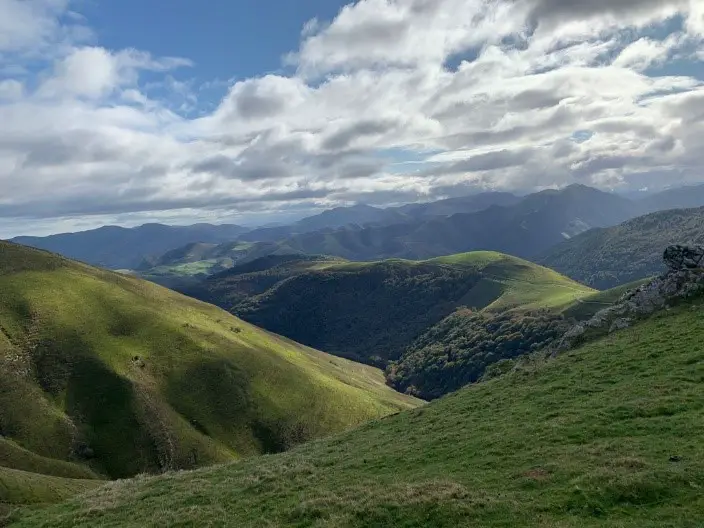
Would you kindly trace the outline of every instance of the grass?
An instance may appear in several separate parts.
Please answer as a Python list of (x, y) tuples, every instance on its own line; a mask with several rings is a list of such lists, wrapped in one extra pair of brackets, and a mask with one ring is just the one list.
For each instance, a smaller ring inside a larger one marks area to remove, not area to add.
[(43, 457), (23, 448), (7, 438), (0, 437), (0, 467), (9, 468), (60, 477), (74, 479), (91, 479), (100, 478), (96, 474), (85, 467), (81, 465), (51, 458)]
[(373, 266), (391, 263), (402, 266), (436, 265), (470, 270), (481, 274), (482, 278), (473, 288), (469, 290), (458, 304), (462, 304), (495, 312), (514, 309), (529, 310), (542, 309), (557, 310), (571, 305), (581, 298), (597, 293), (593, 289), (576, 282), (554, 271), (524, 260), (497, 252), (485, 251), (478, 251), (435, 258), (423, 261), (415, 261), (400, 259), (392, 259), (376, 262), (356, 262), (332, 263), (316, 268), (331, 271), (356, 271)]
[(136, 278), (98, 270), (47, 253), (0, 242), (0, 465), (12, 471), (22, 470), (57, 477), (126, 477), (141, 473), (202, 466), (285, 449), (300, 442), (338, 432), (365, 421), (419, 405), (420, 401), (397, 393), (385, 386), (382, 372), (312, 350), (252, 326), (215, 307), (194, 300)]
[(599, 311), (610, 306), (616, 302), (626, 293), (648, 282), (653, 279), (643, 279), (604, 291), (595, 293), (578, 299), (564, 310), (564, 315), (568, 318), (573, 318), (579, 320), (584, 320), (588, 319)]
[(10, 505), (19, 505), (42, 504), (62, 501), (105, 483), (94, 479), (75, 479), (58, 477), (0, 467), (0, 524), (2, 520), (3, 509), (6, 513), (10, 512)]
[(315, 441), (283, 454), (248, 459), (235, 464), (113, 483), (55, 506), (23, 512), (15, 526), (263, 526), (334, 527), (423, 526), (541, 527), (698, 528), (704, 524), (704, 366), (702, 306), (684, 305), (552, 360), (525, 361), (520, 369), (489, 382), (477, 384), (421, 408), (377, 420), (331, 438)]

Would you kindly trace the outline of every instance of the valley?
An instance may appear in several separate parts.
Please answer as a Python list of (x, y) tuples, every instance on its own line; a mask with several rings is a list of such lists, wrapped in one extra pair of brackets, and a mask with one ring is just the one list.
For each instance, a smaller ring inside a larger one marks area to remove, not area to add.
[[(281, 240), (287, 229), (248, 230), (231, 240), (197, 239), (157, 255), (130, 253), (134, 268), (108, 271), (13, 243), (0, 243), (0, 523), (22, 526), (141, 526), (179, 523), (254, 526), (263, 518), (277, 526), (479, 525), (484, 526), (596, 526), (604, 519), (617, 526), (697, 526), (698, 486), (704, 485), (697, 432), (701, 427), (701, 351), (692, 345), (701, 336), (699, 292), (646, 316), (598, 323), (604, 309), (617, 306), (663, 271), (662, 251), (670, 242), (693, 244), (699, 239), (702, 209), (676, 209), (632, 218), (640, 209), (627, 200), (579, 186), (525, 196), (486, 195), (471, 202), (474, 212), (456, 213), (467, 201), (444, 201), (417, 208), (335, 210), (298, 224)], [(373, 223), (331, 227), (370, 214)], [(555, 269), (504, 252), (474, 248), (506, 248)], [(428, 213), (452, 210), (451, 217)]]
[(0, 442), (0, 503), (46, 502), (95, 485), (102, 479), (130, 477), (140, 473), (192, 468), (276, 451), (423, 403), (386, 387), (381, 371), (319, 352), (259, 329), (223, 311), (149, 283), (76, 263), (58, 256), (12, 244), (0, 243)]

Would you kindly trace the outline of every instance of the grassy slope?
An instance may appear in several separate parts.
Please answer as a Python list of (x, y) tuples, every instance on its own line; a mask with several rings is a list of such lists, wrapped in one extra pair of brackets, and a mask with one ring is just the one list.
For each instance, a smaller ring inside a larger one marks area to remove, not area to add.
[(249, 526), (395, 526), (416, 527), (497, 526), (558, 527), (612, 526), (622, 528), (666, 527), (695, 528), (704, 525), (704, 363), (702, 306), (685, 305), (547, 362), (536, 361), (509, 375), (473, 386), (421, 408), (376, 421), (335, 437), (307, 444), (285, 454), (251, 459), (232, 465), (115, 483), (51, 508), (30, 512), (18, 519), (17, 526), (158, 526), (174, 524)]
[[(287, 448), (292, 444), (340, 430), (363, 421), (417, 405), (417, 401), (387, 389), (380, 371), (317, 352), (249, 325), (223, 311), (143, 281), (77, 264), (53, 255), (0, 242), (0, 432), (4, 438), (0, 445), (0, 466), (61, 476), (90, 476), (87, 465), (103, 475), (118, 477), (171, 468), (192, 467)], [(0, 492), (0, 501), (9, 499)]]
[[(475, 297), (480, 300), (485, 295), (473, 295), (480, 291), (488, 293), (488, 298), (475, 306), (492, 311), (502, 311), (518, 308), (523, 310), (544, 309), (555, 310), (571, 304), (587, 295), (594, 293), (592, 289), (576, 282), (554, 271), (517, 258), (493, 252), (473, 252), (434, 259), (427, 261), (450, 265), (471, 267), (482, 273), (485, 277), (477, 286), (477, 292), (469, 292), (468, 298)], [(494, 297), (495, 292), (501, 293)]]
[(234, 275), (227, 273), (207, 281), (209, 291), (203, 297), (258, 325), (318, 348), (366, 362), (376, 356), (382, 360), (397, 359), (405, 348), (428, 329), (462, 306), (497, 312), (515, 308), (525, 310), (545, 308), (555, 311), (594, 291), (552, 271), (520, 259), (493, 252), (475, 252), (421, 261), (395, 259), (373, 262), (304, 262), (296, 268), (295, 261), (280, 267), (253, 274)]
[(564, 310), (565, 317), (572, 318), (582, 321), (588, 319), (594, 315), (599, 311), (610, 306), (620, 299), (624, 294), (631, 290), (635, 289), (652, 279), (646, 278), (600, 292), (578, 299)]

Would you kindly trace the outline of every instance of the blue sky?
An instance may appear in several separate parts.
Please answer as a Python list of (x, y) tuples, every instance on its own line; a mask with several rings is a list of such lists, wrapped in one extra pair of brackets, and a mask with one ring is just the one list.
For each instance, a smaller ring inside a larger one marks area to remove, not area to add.
[(286, 53), (297, 48), (300, 41), (302, 28), (310, 19), (332, 20), (346, 2), (341, 0), (202, 0), (170, 0), (166, 2), (155, 0), (126, 0), (103, 2), (84, 0), (81, 11), (96, 34), (101, 45), (111, 49), (132, 47), (148, 51), (157, 56), (178, 56), (190, 58), (194, 63), (192, 73), (198, 81), (207, 82), (215, 79), (246, 78), (283, 70), (282, 58)]
[(362, 202), (383, 206), (494, 189), (527, 192), (578, 182), (614, 191), (664, 188), (702, 181), (704, 161), (704, 3), (699, 0), (369, 0), (343, 2), (328, 0), (190, 1), (0, 0), (0, 237), (84, 229), (106, 224), (222, 222), (259, 223), (295, 218), (330, 207)]

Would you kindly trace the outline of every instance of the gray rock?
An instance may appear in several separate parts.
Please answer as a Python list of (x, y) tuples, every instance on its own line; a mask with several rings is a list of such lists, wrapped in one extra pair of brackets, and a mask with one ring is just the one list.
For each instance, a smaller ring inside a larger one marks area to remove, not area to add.
[(632, 325), (632, 320), (629, 318), (619, 318), (614, 321), (609, 329), (609, 334), (615, 331), (622, 330), (628, 328)]
[(689, 298), (704, 294), (704, 247), (669, 246), (664, 254), (664, 259), (669, 268), (668, 272), (637, 288), (624, 294), (615, 304), (596, 313), (591, 319), (572, 328), (552, 347), (553, 355), (573, 348), (582, 341), (582, 337), (588, 328), (591, 335), (601, 335), (629, 327), (639, 318), (647, 317), (657, 311), (665, 309), (677, 300)]
[(669, 247), (665, 250), (663, 258), (667, 266), (672, 270), (693, 269), (704, 267), (704, 247), (698, 246), (691, 247), (689, 246), (674, 245)]

